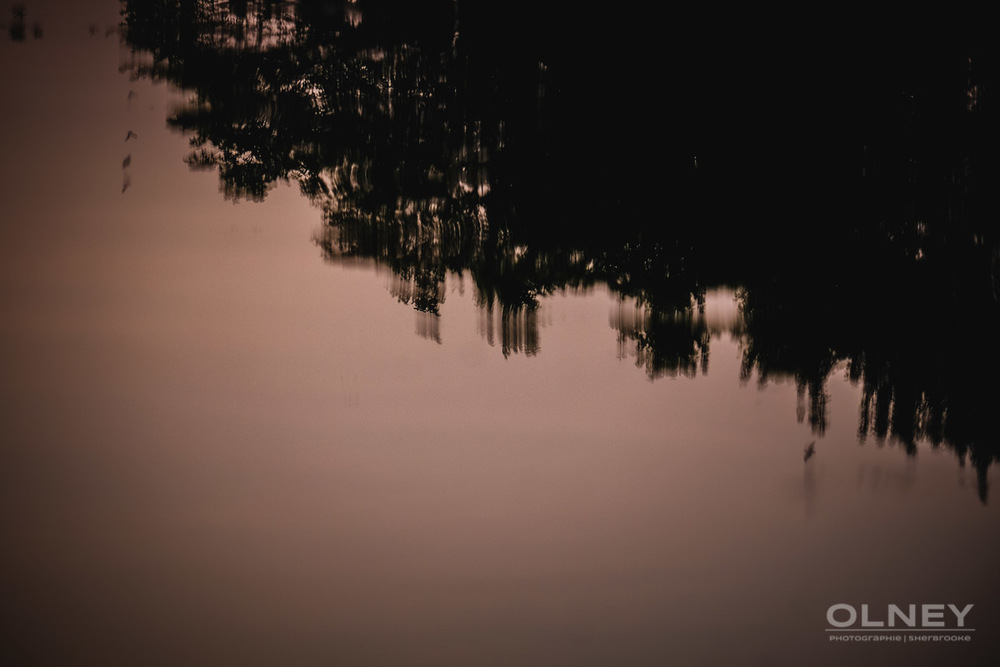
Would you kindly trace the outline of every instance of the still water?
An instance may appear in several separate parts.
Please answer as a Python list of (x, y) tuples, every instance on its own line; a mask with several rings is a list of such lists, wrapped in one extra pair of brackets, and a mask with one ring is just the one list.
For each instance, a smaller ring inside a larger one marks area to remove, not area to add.
[[(595, 118), (625, 119), (618, 101), (596, 101), (582, 120), (571, 110), (601, 70), (592, 52), (580, 70), (533, 33), (523, 49), (496, 59), (462, 43), (488, 19), (441, 2), (412, 35), (387, 19), (383, 3), (27, 3), (23, 17), (6, 11), (0, 44), (1, 573), (5, 665), (993, 665), (1000, 654), (1000, 519), (996, 499), (996, 300), (990, 285), (993, 202), (977, 189), (995, 165), (963, 147), (907, 153), (888, 119), (852, 126), (877, 138), (837, 157), (822, 182), (839, 179), (838, 160), (857, 159), (850, 174), (881, 174), (864, 196), (886, 214), (846, 233), (759, 228), (762, 209), (808, 211), (812, 221), (859, 199), (841, 189), (835, 202), (813, 185), (771, 199), (735, 178), (747, 165), (732, 156), (761, 146), (712, 116), (645, 162), (666, 130), (634, 143), (638, 130), (618, 125), (613, 140), (578, 132)], [(861, 624), (887, 621), (887, 605), (944, 605), (916, 630)], [(968, 114), (976, 114), (981, 86), (968, 69), (962, 93)], [(623, 91), (646, 74), (614, 77)], [(941, 634), (961, 641), (906, 641)]]

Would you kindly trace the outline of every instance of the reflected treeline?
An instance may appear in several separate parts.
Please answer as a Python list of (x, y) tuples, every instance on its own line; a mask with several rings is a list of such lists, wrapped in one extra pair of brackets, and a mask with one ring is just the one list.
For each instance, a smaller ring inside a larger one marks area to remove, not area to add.
[(420, 312), (418, 333), (439, 341), (437, 318), (450, 274), (472, 282), (481, 312), (480, 331), (507, 354), (537, 352), (539, 299), (555, 291), (607, 285), (624, 303), (612, 317), (623, 357), (633, 357), (651, 378), (706, 372), (713, 330), (701, 316), (707, 289), (740, 284), (741, 321), (730, 329), (742, 342), (744, 379), (794, 378), (800, 392), (799, 417), (821, 435), (827, 425), (827, 379), (845, 365), (864, 391), (858, 428), (863, 439), (900, 442), (909, 452), (920, 439), (947, 445), (978, 468), (985, 498), (985, 469), (999, 455), (989, 411), (995, 400), (997, 310), (1000, 299), (1000, 240), (995, 193), (997, 58), (984, 23), (952, 26), (938, 16), (931, 25), (896, 16), (883, 25), (874, 16), (788, 31), (776, 16), (703, 17), (675, 11), (667, 21), (650, 21), (637, 10), (608, 5), (566, 11), (541, 2), (322, 0), (277, 1), (123, 0), (124, 33), (133, 53), (123, 66), (135, 77), (165, 80), (192, 92), (191, 101), (174, 111), (168, 122), (191, 137), (190, 166), (216, 171), (227, 198), (260, 200), (279, 182), (293, 182), (323, 211), (326, 224), (315, 240), (329, 261), (372, 260), (392, 274), (391, 293)]
[(191, 135), (190, 165), (217, 171), (226, 197), (260, 200), (277, 182), (294, 181), (324, 212), (328, 225), (317, 241), (328, 259), (370, 258), (395, 272), (394, 295), (425, 313), (437, 314), (449, 271), (471, 276), (480, 305), (499, 319), (495, 329), (506, 352), (531, 351), (539, 339), (529, 312), (551, 291), (605, 282), (657, 309), (685, 310), (699, 287), (693, 268), (693, 233), (710, 219), (699, 189), (696, 155), (685, 139), (672, 150), (661, 149), (663, 106), (651, 96), (641, 108), (647, 122), (635, 122), (636, 109), (623, 96), (630, 90), (649, 90), (644, 81), (657, 63), (651, 51), (638, 69), (619, 58), (606, 61), (597, 56), (611, 32), (596, 30), (607, 18), (574, 14), (564, 18), (530, 3), (400, 2), (385, 1), (211, 2), (184, 0), (130, 0), (122, 4), (133, 55), (125, 65), (133, 76), (169, 81), (195, 93), (193, 101), (173, 113), (169, 124)]
[(810, 279), (792, 277), (766, 288), (741, 291), (742, 376), (763, 383), (774, 377), (793, 377), (799, 392), (799, 420), (807, 420), (816, 434), (823, 435), (827, 421), (827, 384), (833, 374), (845, 373), (862, 390), (858, 413), (858, 436), (861, 442), (896, 443), (912, 456), (919, 441), (953, 449), (964, 466), (967, 461), (977, 469), (980, 497), (985, 501), (987, 494), (987, 468), (1000, 458), (994, 413), (1000, 402), (998, 332), (997, 312), (988, 305), (955, 299), (946, 285), (876, 284), (859, 278), (847, 270)]

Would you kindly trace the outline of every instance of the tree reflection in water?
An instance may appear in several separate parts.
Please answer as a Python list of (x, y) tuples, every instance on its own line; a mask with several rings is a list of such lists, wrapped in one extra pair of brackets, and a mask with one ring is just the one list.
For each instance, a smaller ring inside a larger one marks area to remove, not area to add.
[(656, 28), (614, 12), (561, 14), (530, 4), (305, 0), (298, 2), (165, 0), (124, 0), (130, 75), (171, 82), (193, 92), (193, 101), (175, 111), (168, 123), (191, 136), (190, 166), (217, 171), (226, 198), (261, 200), (277, 182), (293, 181), (323, 212), (326, 225), (316, 241), (328, 261), (368, 258), (392, 272), (391, 293), (421, 313), (420, 334), (440, 341), (436, 323), (448, 273), (471, 277), (482, 313), (480, 330), (492, 345), (498, 337), (504, 354), (538, 352), (538, 299), (560, 290), (605, 284), (624, 301), (612, 319), (623, 357), (632, 356), (651, 378), (706, 372), (712, 335), (699, 316), (708, 288), (739, 284), (740, 319), (730, 330), (741, 340), (743, 379), (794, 378), (800, 394), (799, 416), (821, 437), (826, 426), (826, 385), (833, 370), (846, 364), (850, 379), (862, 386), (858, 437), (899, 443), (911, 455), (918, 440), (949, 447), (979, 471), (980, 497), (986, 502), (986, 470), (1000, 452), (990, 414), (998, 403), (996, 335), (1000, 281), (1000, 249), (994, 192), (998, 165), (990, 93), (996, 89), (996, 59), (969, 33), (961, 43), (929, 42), (903, 50), (881, 33), (772, 39), (719, 25), (677, 22)]

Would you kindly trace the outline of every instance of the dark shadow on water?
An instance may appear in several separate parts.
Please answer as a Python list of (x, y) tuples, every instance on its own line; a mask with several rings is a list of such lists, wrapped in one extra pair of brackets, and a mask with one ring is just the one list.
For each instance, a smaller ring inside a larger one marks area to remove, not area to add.
[(167, 122), (191, 138), (190, 166), (216, 172), (226, 198), (262, 200), (278, 182), (293, 182), (323, 213), (326, 225), (315, 241), (328, 261), (371, 260), (392, 272), (391, 293), (420, 313), (418, 334), (440, 342), (437, 319), (449, 273), (471, 279), (481, 311), (481, 333), (507, 355), (540, 350), (536, 308), (548, 293), (604, 285), (630, 305), (611, 317), (623, 358), (633, 358), (651, 379), (707, 372), (712, 334), (699, 316), (708, 288), (739, 285), (740, 318), (730, 332), (741, 340), (743, 379), (793, 378), (799, 391), (798, 417), (821, 437), (827, 425), (827, 383), (843, 367), (862, 390), (858, 427), (860, 441), (893, 442), (912, 455), (920, 441), (950, 448), (979, 472), (980, 496), (986, 501), (986, 470), (999, 457), (995, 422), (1000, 251), (996, 206), (998, 55), (981, 22), (853, 19), (790, 31), (769, 16), (714, 18), (673, 13), (670, 21), (650, 21), (636, 10), (559, 11), (541, 3), (389, 0), (209, 3), (192, 0), (125, 0), (122, 4), (131, 76), (170, 81), (194, 94)]

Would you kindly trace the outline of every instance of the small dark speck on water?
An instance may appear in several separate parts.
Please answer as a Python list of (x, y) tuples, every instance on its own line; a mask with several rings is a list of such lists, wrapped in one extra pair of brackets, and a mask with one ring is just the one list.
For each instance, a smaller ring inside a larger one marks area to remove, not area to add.
[(806, 447), (804, 451), (804, 461), (808, 461), (815, 453), (815, 441), (811, 441)]

